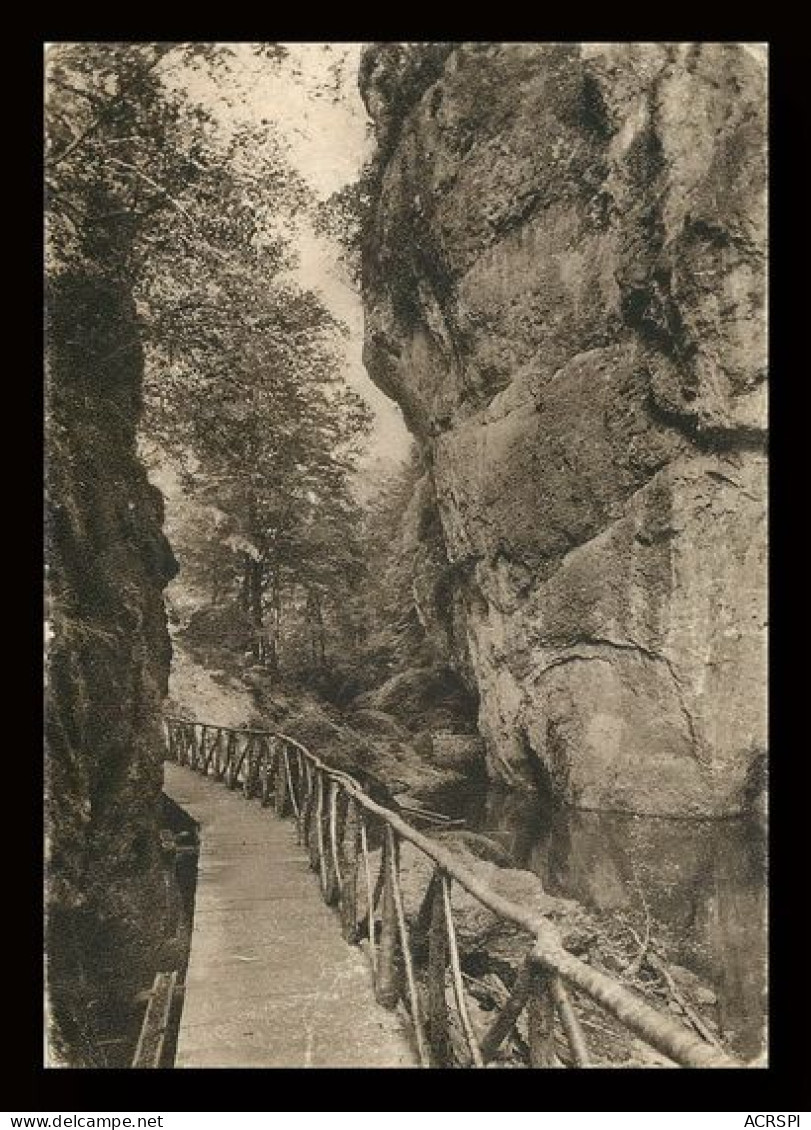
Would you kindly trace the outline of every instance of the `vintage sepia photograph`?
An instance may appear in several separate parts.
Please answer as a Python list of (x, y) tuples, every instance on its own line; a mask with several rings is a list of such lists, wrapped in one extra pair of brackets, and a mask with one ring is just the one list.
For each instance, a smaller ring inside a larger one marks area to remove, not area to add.
[(768, 45), (748, 42), (51, 42), (45, 46), (44, 227), (45, 359), (45, 1066), (53, 1069), (344, 1068), (768, 1068), (767, 325)]

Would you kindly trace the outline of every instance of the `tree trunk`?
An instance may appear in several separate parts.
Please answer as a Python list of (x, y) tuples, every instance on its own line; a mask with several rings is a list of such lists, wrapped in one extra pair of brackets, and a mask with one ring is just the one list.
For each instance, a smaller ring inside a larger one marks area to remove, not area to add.
[(326, 633), (322, 610), (321, 599), (320, 594), (316, 591), (314, 594), (314, 609), (316, 628), (316, 636), (318, 652), (318, 664), (323, 668), (326, 664)]
[(274, 569), (271, 582), (271, 628), (268, 643), (268, 666), (274, 674), (279, 672), (279, 645), (281, 630), (282, 609), (281, 602), (281, 588), (278, 569)]
[(251, 559), (245, 554), (244, 561), (244, 567), (242, 573), (240, 589), (240, 606), (247, 618), (250, 613), (250, 593)]
[(249, 613), (254, 635), (254, 656), (260, 664), (265, 662), (267, 649), (265, 640), (262, 604), (263, 589), (262, 566), (261, 561), (251, 560), (249, 564)]
[(310, 653), (310, 662), (314, 669), (317, 665), (317, 656), (313, 607), (313, 591), (307, 586), (306, 593), (306, 597), (305, 616), (307, 628), (307, 635)]

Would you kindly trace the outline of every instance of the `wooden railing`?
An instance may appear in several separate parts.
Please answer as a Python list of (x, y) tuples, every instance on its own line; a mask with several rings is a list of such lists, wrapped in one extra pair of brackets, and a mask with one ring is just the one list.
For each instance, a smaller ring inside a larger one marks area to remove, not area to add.
[(158, 972), (155, 977), (152, 988), (148, 994), (146, 1008), (131, 1066), (135, 1068), (159, 1068), (163, 1066), (164, 1048), (177, 986), (178, 972)]
[[(611, 977), (591, 967), (565, 949), (554, 924), (493, 892), (448, 849), (370, 798), (353, 776), (327, 765), (298, 742), (281, 732), (228, 728), (169, 717), (167, 724), (169, 758), (272, 806), (280, 818), (290, 813), (296, 818), (299, 842), (306, 847), (326, 903), (339, 907), (343, 937), (352, 944), (367, 944), (378, 1003), (392, 1010), (402, 1000), (411, 1018), (420, 1063), (424, 1066), (487, 1066), (514, 1031), (525, 1011), (529, 1063), (534, 1067), (589, 1066), (590, 1058), (586, 1037), (573, 1003), (572, 989), (601, 1007), (630, 1032), (676, 1064), (691, 1067), (736, 1067), (742, 1064), (649, 1005)], [(491, 913), (529, 933), (527, 953), (508, 996), (484, 1033), (477, 1033), (472, 1021), (452, 907), (452, 884), (458, 884)], [(404, 840), (433, 862), (433, 870), (417, 914), (409, 924), (404, 906), (399, 851)], [(379, 867), (373, 880), (372, 856), (382, 847)], [(557, 1019), (563, 1039), (556, 1038)]]

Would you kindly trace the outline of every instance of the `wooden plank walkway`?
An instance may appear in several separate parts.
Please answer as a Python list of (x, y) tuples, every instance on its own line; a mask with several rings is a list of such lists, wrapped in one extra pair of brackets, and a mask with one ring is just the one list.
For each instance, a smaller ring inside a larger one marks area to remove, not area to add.
[(201, 844), (190, 957), (175, 1067), (400, 1067), (416, 1065), (416, 1057), (404, 1023), (375, 1002), (370, 969), (361, 951), (342, 940), (338, 916), (324, 904), (303, 848), (297, 845), (294, 821), (282, 821), (254, 801), (186, 768), (166, 762), (164, 792), (201, 825)]

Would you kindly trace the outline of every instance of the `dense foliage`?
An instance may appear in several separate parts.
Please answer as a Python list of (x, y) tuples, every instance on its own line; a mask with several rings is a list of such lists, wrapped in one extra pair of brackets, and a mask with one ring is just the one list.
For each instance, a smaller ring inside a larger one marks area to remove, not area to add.
[[(306, 646), (310, 660), (323, 664), (326, 651), (325, 613), (343, 608), (359, 578), (358, 511), (348, 483), (371, 419), (365, 402), (342, 381), (339, 335), (343, 331), (315, 293), (301, 289), (290, 272), (296, 261), (285, 228), (298, 213), (314, 205), (308, 189), (287, 160), (283, 146), (265, 124), (252, 128), (215, 117), (192, 91), (227, 87), (234, 61), (230, 47), (207, 44), (62, 44), (49, 53), (46, 172), (49, 273), (54, 280), (66, 274), (103, 275), (133, 294), (140, 323), (137, 337), (115, 347), (145, 352), (144, 429), (156, 458), (171, 457), (182, 467), (186, 488), (218, 516), (187, 545), (190, 570), (212, 574), (218, 599), (238, 602), (250, 626), (249, 644), (256, 659), (277, 667), (284, 608), (302, 609), (309, 628)], [(272, 68), (285, 59), (284, 46), (256, 45)]]

